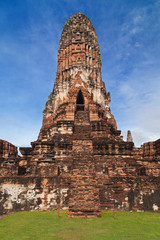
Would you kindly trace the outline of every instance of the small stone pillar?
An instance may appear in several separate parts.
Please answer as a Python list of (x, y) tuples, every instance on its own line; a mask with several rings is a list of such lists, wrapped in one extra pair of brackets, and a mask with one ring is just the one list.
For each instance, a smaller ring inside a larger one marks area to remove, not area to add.
[(132, 135), (130, 130), (128, 130), (127, 135), (127, 142), (133, 142), (133, 140)]

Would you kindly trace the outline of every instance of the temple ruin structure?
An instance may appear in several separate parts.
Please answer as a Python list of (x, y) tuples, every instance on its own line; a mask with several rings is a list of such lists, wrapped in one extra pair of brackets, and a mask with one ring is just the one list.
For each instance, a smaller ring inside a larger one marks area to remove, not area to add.
[(31, 147), (21, 147), (20, 150), (23, 156), (18, 156), (17, 148), (6, 141), (0, 140), (0, 213), (4, 213), (9, 211), (30, 210), (49, 210), (57, 207), (58, 204), (64, 204), (69, 205), (70, 216), (82, 216), (88, 214), (92, 216), (101, 216), (101, 204), (115, 204), (116, 209), (120, 210), (147, 211), (160, 211), (160, 139), (156, 141), (143, 144), (140, 148), (135, 148), (130, 130), (128, 133), (127, 141), (124, 141), (120, 130), (117, 130), (117, 125), (114, 117), (111, 113), (110, 105), (111, 99), (110, 93), (106, 91), (105, 85), (102, 80), (101, 69), (101, 56), (96, 33), (91, 21), (84, 14), (76, 13), (69, 18), (63, 29), (59, 45), (58, 54), (58, 63), (56, 77), (53, 90), (49, 96), (43, 112), (43, 123), (37, 140), (31, 143)]

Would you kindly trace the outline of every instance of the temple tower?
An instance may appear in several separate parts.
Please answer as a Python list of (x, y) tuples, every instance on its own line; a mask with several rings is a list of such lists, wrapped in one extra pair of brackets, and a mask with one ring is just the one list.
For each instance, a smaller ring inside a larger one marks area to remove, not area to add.
[(159, 179), (160, 173), (160, 139), (154, 142), (150, 142), (143, 144), (141, 148), (136, 148), (129, 130), (126, 142), (121, 135), (121, 131), (117, 130), (116, 122), (110, 110), (110, 93), (106, 92), (105, 86), (101, 76), (101, 57), (96, 33), (91, 21), (83, 14), (77, 13), (70, 17), (63, 29), (59, 45), (58, 54), (58, 63), (56, 77), (54, 87), (48, 98), (43, 113), (43, 123), (37, 140), (31, 143), (31, 147), (21, 147), (20, 150), (23, 156), (18, 156), (17, 148), (8, 142), (0, 140), (0, 197), (0, 213), (4, 213), (9, 211), (26, 210), (51, 210), (59, 206), (69, 206), (69, 217), (96, 217), (101, 215), (101, 207), (111, 208), (115, 204), (116, 209), (129, 210), (135, 210), (160, 211), (160, 205), (159, 199), (160, 193), (160, 183)]
[[(90, 20), (83, 13), (77, 13), (70, 17), (63, 29), (59, 45), (58, 54), (58, 63), (55, 83), (53, 90), (49, 96), (43, 112), (43, 123), (37, 141), (33, 142), (30, 150), (23, 148), (20, 149), (24, 156), (24, 160), (28, 155), (28, 160), (26, 164), (32, 168), (27, 167), (27, 175), (47, 177), (55, 177), (58, 185), (57, 204), (64, 202), (70, 205), (70, 217), (91, 216), (100, 216), (100, 194), (98, 185), (97, 164), (97, 151), (100, 144), (105, 146), (101, 148), (111, 149), (104, 145), (109, 141), (109, 147), (113, 141), (122, 141), (120, 133), (117, 129), (116, 122), (110, 110), (110, 93), (106, 93), (105, 85), (101, 76), (101, 58), (99, 46), (95, 30)], [(67, 186), (67, 200), (61, 193), (61, 189)]]
[[(106, 133), (108, 138), (120, 138), (120, 134), (116, 128), (116, 123), (113, 116), (110, 111), (110, 93), (106, 93), (105, 85), (101, 76), (101, 58), (99, 46), (95, 30), (90, 20), (83, 14), (77, 13), (69, 18), (63, 29), (59, 45), (58, 54), (58, 63), (55, 83), (53, 91), (50, 95), (43, 111), (43, 124), (39, 136), (38, 141), (33, 144), (34, 148), (46, 143), (47, 146), (50, 141), (54, 144), (54, 158), (59, 166), (65, 163), (64, 161), (68, 162), (68, 168), (71, 170), (70, 175), (70, 181), (69, 200), (71, 216), (82, 216), (88, 214), (92, 216), (100, 216), (100, 207), (99, 190), (97, 187), (97, 182), (93, 152), (93, 138), (105, 133), (100, 132), (101, 128), (108, 126)], [(57, 146), (61, 145), (70, 146), (70, 153), (65, 154), (58, 153)], [(36, 166), (35, 169), (37, 169), (37, 160), (33, 157), (32, 164)], [(105, 123), (100, 124), (103, 118)], [(63, 163), (58, 160), (63, 158)]]
[[(101, 76), (101, 58), (99, 46), (96, 33), (94, 28), (91, 22), (88, 17), (81, 13), (77, 13), (70, 17), (64, 27), (61, 37), (59, 45), (58, 54), (58, 64), (57, 69), (56, 78), (53, 91), (50, 95), (46, 104), (43, 115), (43, 128), (49, 127), (53, 122), (53, 117), (55, 117), (57, 113), (58, 108), (63, 104), (67, 104), (69, 108), (75, 109), (80, 102), (83, 102), (84, 106), (84, 109), (88, 110), (90, 104), (99, 104), (104, 111), (106, 115), (111, 118), (110, 109), (110, 93), (106, 94), (105, 86)], [(72, 120), (75, 118), (70, 114), (69, 118)]]

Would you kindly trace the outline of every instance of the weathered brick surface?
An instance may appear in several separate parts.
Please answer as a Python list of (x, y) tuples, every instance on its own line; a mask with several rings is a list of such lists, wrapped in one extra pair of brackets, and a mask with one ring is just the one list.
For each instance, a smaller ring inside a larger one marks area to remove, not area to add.
[(0, 139), (0, 176), (13, 175), (13, 176), (17, 174), (18, 172), (17, 168), (17, 164), (19, 160), (18, 152), (17, 147), (10, 143), (4, 140)]
[(160, 139), (154, 142), (145, 143), (139, 148), (135, 148), (130, 131), (128, 134), (127, 141), (124, 141), (120, 130), (117, 130), (117, 125), (113, 115), (111, 114), (110, 103), (111, 99), (110, 94), (106, 92), (105, 85), (101, 77), (101, 60), (98, 42), (95, 30), (90, 21), (84, 14), (73, 14), (64, 27), (59, 45), (57, 73), (53, 91), (49, 96), (43, 112), (43, 123), (37, 141), (31, 143), (31, 148), (20, 148), (23, 157), (18, 157), (17, 148), (8, 142), (0, 140), (0, 212), (23, 210), (43, 210), (52, 209), (59, 204), (69, 204), (69, 208), (71, 213), (70, 217), (82, 217), (87, 214), (90, 216), (100, 216), (100, 204), (115, 204), (116, 208), (121, 210), (148, 211), (160, 211)]

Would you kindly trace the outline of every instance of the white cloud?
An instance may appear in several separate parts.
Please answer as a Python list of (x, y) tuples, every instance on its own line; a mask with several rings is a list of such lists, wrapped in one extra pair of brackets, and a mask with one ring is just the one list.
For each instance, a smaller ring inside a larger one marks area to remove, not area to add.
[(157, 140), (160, 136), (160, 94), (159, 96), (160, 88), (160, 74), (156, 77), (152, 75), (152, 71), (148, 75), (146, 71), (142, 77), (140, 70), (138, 73), (136, 70), (136, 75), (134, 72), (129, 76), (127, 81), (121, 83), (120, 88), (119, 94), (118, 98), (122, 101), (120, 105), (119, 111), (123, 112), (119, 122), (119, 126), (122, 126), (123, 131), (126, 132), (129, 128), (133, 132), (133, 136), (137, 146), (143, 143), (142, 140), (146, 141)]
[(126, 136), (128, 128), (132, 131), (136, 145), (141, 145), (142, 143), (160, 138), (160, 126), (159, 122), (160, 116), (160, 93), (160, 46), (160, 2), (155, 1), (153, 4), (141, 6), (133, 7), (132, 10), (124, 13), (120, 7), (120, 13), (123, 14), (123, 20), (117, 24), (117, 22), (112, 25), (112, 30), (107, 26), (110, 30), (114, 32), (117, 37), (108, 35), (107, 29), (102, 38), (107, 40), (104, 43), (104, 49), (102, 49), (102, 69), (103, 79), (106, 82), (107, 90), (111, 91), (112, 100), (111, 105), (111, 110), (117, 121), (118, 128), (122, 130), (122, 135)]

